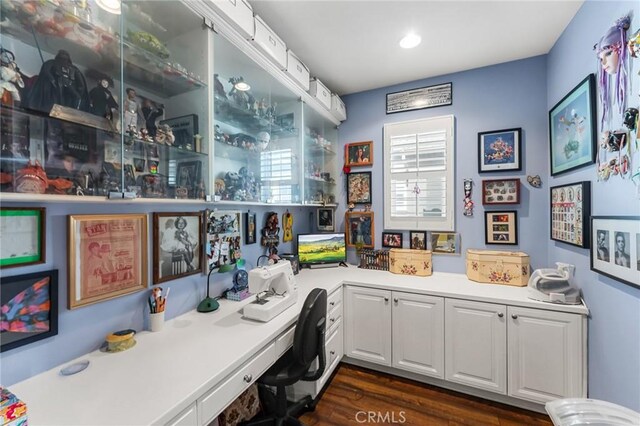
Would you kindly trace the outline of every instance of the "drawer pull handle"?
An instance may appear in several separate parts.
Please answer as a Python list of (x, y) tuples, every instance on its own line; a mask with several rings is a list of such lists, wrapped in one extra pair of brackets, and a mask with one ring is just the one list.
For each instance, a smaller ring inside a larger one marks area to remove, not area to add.
[(250, 374), (244, 376), (244, 381), (248, 383), (250, 383), (252, 380), (252, 375)]
[(519, 318), (518, 317), (518, 315), (514, 314), (512, 314), (512, 318), (515, 319)]
[(502, 313), (498, 313), (498, 317), (501, 318), (505, 315)]
[(394, 298), (394, 302), (397, 304), (399, 300), (398, 298)]
[(335, 318), (330, 318), (330, 320), (332, 323), (335, 322)]
[(389, 298), (388, 297), (384, 297), (384, 301), (387, 302), (389, 301)]
[(330, 351), (330, 353), (332, 356), (335, 355), (335, 351), (331, 350), (333, 351)]
[(330, 306), (334, 306), (335, 304), (335, 302), (330, 302)]

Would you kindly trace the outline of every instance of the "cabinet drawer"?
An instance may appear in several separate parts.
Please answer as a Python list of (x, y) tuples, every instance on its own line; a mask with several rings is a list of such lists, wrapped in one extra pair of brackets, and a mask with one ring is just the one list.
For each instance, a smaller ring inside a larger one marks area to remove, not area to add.
[(327, 336), (329, 336), (333, 333), (340, 322), (342, 315), (342, 305), (340, 304), (331, 310), (327, 317), (326, 324)]
[(331, 99), (331, 112), (334, 117), (341, 121), (345, 121), (347, 118), (346, 106), (339, 96), (335, 94), (332, 94)]
[(267, 56), (271, 59), (284, 71), (287, 67), (287, 54), (286, 45), (283, 40), (278, 37), (275, 33), (257, 14), (255, 17), (255, 32), (253, 37), (253, 41), (260, 50), (267, 54)]
[(198, 419), (197, 414), (196, 403), (194, 403), (185, 410), (178, 415), (173, 419), (166, 424), (166, 426), (194, 426), (198, 424)]
[(280, 357), (283, 354), (292, 346), (294, 338), (295, 332), (295, 325), (293, 325), (276, 339), (275, 346), (276, 344), (276, 359)]
[(197, 408), (200, 425), (207, 425), (227, 406), (265, 371), (276, 361), (276, 347), (275, 343), (272, 343), (258, 354), (249, 362), (216, 387), (197, 400)]
[(247, 0), (209, 0), (210, 4), (213, 5), (214, 9), (222, 15), (229, 24), (239, 31), (244, 38), (249, 39), (254, 35), (254, 24), (253, 11), (251, 6)]
[(309, 70), (303, 62), (289, 49), (287, 52), (287, 64), (286, 71), (295, 81), (298, 84), (306, 91), (310, 90), (309, 89), (309, 79), (310, 75)]
[(309, 90), (309, 94), (318, 100), (325, 108), (330, 109), (331, 107), (331, 93), (325, 85), (321, 81), (316, 78), (310, 79)]
[(319, 379), (317, 388), (318, 392), (322, 389), (340, 361), (343, 355), (343, 334), (342, 319), (339, 319), (333, 332), (326, 341), (325, 349), (326, 355), (326, 367), (323, 376)]
[(335, 308), (341, 305), (342, 303), (342, 289), (340, 288), (329, 295), (327, 301), (327, 312), (328, 314)]

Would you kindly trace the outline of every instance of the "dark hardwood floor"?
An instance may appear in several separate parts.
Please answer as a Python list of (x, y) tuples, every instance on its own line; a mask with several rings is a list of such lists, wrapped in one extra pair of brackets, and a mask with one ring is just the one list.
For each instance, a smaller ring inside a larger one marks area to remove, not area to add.
[(425, 384), (346, 364), (340, 364), (337, 372), (321, 398), (314, 412), (305, 413), (300, 419), (307, 425), (327, 426), (332, 425), (361, 425), (374, 424), (381, 425), (398, 424), (422, 426), (496, 425), (503, 426), (553, 425), (548, 416), (447, 390)]

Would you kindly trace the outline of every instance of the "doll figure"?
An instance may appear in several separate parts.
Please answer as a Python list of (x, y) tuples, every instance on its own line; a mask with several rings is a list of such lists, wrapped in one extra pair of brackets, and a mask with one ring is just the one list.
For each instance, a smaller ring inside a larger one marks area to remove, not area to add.
[(164, 115), (164, 105), (161, 104), (157, 107), (152, 101), (148, 99), (144, 99), (143, 104), (140, 110), (142, 117), (144, 121), (144, 125), (148, 133), (152, 138), (156, 136), (157, 129), (156, 120)]
[(15, 61), (15, 57), (12, 52), (2, 49), (1, 65), (0, 70), (0, 96), (2, 100), (2, 104), (11, 105), (15, 102), (20, 102), (21, 100), (19, 89), (24, 89), (25, 85), (20, 73), (19, 69)]
[(175, 137), (170, 126), (166, 124), (162, 124), (158, 126), (156, 133), (155, 140), (158, 144), (173, 145), (175, 141)]
[(89, 92), (90, 106), (90, 112), (95, 115), (113, 120), (113, 110), (118, 110), (119, 107), (112, 94), (108, 88), (113, 84), (111, 79), (105, 76), (103, 78), (99, 79), (96, 86)]

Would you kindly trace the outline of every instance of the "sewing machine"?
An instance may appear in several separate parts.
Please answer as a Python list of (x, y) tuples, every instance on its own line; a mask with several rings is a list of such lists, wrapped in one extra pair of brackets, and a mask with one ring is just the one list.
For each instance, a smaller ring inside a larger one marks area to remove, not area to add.
[(285, 260), (281, 260), (275, 264), (253, 269), (249, 272), (249, 291), (256, 295), (256, 300), (245, 306), (243, 312), (244, 317), (264, 322), (269, 321), (289, 307), (296, 303), (297, 298), (297, 294), (294, 276), (290, 261)]

